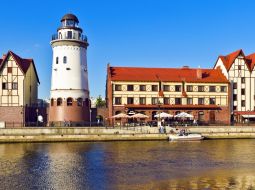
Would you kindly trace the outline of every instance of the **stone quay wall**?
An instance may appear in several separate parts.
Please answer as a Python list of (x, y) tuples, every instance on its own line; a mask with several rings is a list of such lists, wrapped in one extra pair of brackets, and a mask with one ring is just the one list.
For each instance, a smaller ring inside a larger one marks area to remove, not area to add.
[[(177, 128), (166, 127), (166, 134), (160, 134), (157, 127), (146, 127), (120, 128), (91, 127), (76, 127), (48, 128), (44, 127), (24, 128), (0, 129), (0, 142), (4, 143), (9, 142), (49, 142), (72, 141), (115, 141), (138, 140), (168, 140), (168, 134), (172, 131), (176, 132), (181, 128)], [(205, 126), (207, 127), (187, 127), (187, 130), (193, 133), (200, 133), (208, 139), (226, 139), (251, 138), (255, 138), (255, 127), (247, 126), (237, 127), (223, 126), (211, 127)]]

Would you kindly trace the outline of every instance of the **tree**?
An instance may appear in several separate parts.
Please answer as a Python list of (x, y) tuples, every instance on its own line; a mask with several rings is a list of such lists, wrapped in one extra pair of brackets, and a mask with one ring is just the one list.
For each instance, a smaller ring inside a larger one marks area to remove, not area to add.
[(96, 107), (104, 107), (106, 105), (106, 101), (102, 99), (101, 95), (99, 95), (96, 100)]

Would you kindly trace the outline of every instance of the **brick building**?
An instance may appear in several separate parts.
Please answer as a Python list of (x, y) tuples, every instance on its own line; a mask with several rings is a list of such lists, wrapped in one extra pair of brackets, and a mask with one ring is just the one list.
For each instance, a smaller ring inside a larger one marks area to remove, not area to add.
[(36, 109), (38, 92), (38, 88), (39, 80), (33, 59), (24, 59), (20, 57), (11, 51), (4, 55), (0, 60), (0, 83), (1, 81), (0, 90), (0, 122), (6, 122), (6, 126), (10, 125), (14, 126), (15, 125), (20, 126), (27, 122), (36, 121), (36, 117), (38, 113), (36, 113)]
[(150, 117), (146, 121), (152, 120), (156, 120), (155, 115), (156, 114), (163, 111), (175, 115), (183, 111), (192, 114), (197, 121), (206, 124), (230, 124), (229, 82), (220, 69), (195, 69), (187, 67), (179, 68), (144, 68), (122, 67), (112, 67), (108, 65), (107, 70), (106, 97), (108, 109), (108, 119), (119, 113), (127, 113), (132, 112), (145, 114)]

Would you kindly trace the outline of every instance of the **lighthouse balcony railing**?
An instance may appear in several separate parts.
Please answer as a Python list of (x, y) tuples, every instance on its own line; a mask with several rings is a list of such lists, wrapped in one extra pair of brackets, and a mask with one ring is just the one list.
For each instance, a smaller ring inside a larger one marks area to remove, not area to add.
[(71, 40), (69, 39), (74, 40), (78, 40), (82, 41), (87, 42), (87, 36), (85, 35), (81, 35), (80, 37), (76, 36), (59, 36), (58, 34), (54, 34), (53, 36), (52, 34), (52, 41), (57, 40)]

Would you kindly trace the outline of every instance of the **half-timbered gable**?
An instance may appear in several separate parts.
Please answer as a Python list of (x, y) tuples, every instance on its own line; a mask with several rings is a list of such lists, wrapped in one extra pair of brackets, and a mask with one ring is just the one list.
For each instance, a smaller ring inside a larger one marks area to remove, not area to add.
[(39, 79), (36, 70), (34, 63), (32, 59), (24, 59), (20, 57), (11, 51), (9, 51), (5, 56), (4, 54), (2, 59), (0, 59), (0, 121), (10, 122), (14, 123), (19, 122), (20, 127), (20, 123), (24, 123), (26, 119), (26, 121), (30, 121), (32, 114), (29, 112), (36, 112), (29, 109), (32, 107), (37, 103), (37, 99)]

